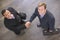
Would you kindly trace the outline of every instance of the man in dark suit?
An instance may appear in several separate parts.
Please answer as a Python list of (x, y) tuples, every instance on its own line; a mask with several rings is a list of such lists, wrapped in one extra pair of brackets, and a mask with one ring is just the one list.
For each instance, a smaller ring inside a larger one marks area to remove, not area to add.
[(28, 22), (27, 21), (25, 25), (28, 27), (30, 26), (32, 21), (36, 18), (36, 15), (38, 17), (41, 24), (40, 23), (39, 28), (41, 26), (42, 27), (44, 32), (47, 32), (45, 33), (49, 32), (53, 33), (53, 32), (58, 30), (55, 30), (55, 26), (54, 28), (55, 23), (55, 19), (52, 13), (47, 10), (46, 9), (46, 4), (44, 3), (39, 3), (37, 9), (36, 7), (35, 11)]
[(26, 22), (23, 20), (26, 19), (26, 14), (24, 13), (19, 13), (14, 9), (11, 7), (7, 8), (9, 9), (3, 9), (2, 12), (1, 12), (4, 17), (4, 25), (10, 30), (14, 31), (15, 33), (15, 34), (19, 35), (21, 31), (22, 30), (27, 28), (25, 25)]

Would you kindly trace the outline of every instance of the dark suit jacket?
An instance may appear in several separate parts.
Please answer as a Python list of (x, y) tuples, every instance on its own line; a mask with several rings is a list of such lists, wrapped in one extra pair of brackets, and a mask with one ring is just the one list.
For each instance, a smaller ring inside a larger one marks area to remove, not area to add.
[(23, 22), (20, 14), (18, 14), (18, 12), (16, 10), (11, 7), (10, 7), (6, 10), (8, 10), (14, 15), (15, 19), (10, 19), (4, 18), (4, 25), (9, 29), (13, 30), (20, 25), (20, 27), (22, 23), (26, 23), (24, 21)]
[(43, 18), (40, 18), (40, 16), (38, 12), (38, 8), (36, 8), (35, 11), (31, 17), (29, 21), (32, 22), (36, 17), (37, 15), (38, 17), (42, 27), (45, 28), (54, 29), (55, 22), (55, 18), (54, 17), (51, 13), (51, 11), (50, 13), (47, 9), (46, 13)]

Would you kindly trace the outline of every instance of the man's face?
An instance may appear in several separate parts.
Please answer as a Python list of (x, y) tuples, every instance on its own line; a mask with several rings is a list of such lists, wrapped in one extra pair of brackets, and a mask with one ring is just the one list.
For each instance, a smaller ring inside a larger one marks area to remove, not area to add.
[(4, 15), (4, 17), (9, 19), (9, 18), (11, 14), (11, 12), (7, 10), (6, 11), (3, 15)]
[(45, 10), (44, 6), (40, 6), (39, 8), (38, 6), (38, 10), (39, 14), (44, 14), (46, 12), (46, 8)]

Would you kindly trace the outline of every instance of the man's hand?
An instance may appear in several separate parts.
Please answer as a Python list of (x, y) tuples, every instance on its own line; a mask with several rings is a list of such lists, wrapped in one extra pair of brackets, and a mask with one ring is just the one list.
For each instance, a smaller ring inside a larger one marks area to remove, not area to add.
[(29, 28), (31, 24), (29, 21), (25, 23), (26, 28)]

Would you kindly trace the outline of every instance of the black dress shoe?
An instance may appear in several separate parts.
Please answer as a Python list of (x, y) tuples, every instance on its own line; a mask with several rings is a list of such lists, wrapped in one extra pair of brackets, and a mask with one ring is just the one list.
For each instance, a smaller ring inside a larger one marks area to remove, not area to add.
[(47, 30), (43, 30), (43, 35), (45, 36), (49, 35), (49, 32)]
[(20, 32), (15, 32), (16, 35), (20, 35)]
[(24, 35), (26, 33), (24, 32), (26, 31), (22, 30), (19, 32), (15, 32), (16, 35)]
[(20, 33), (21, 36), (25, 34), (25, 30), (21, 30)]
[(41, 27), (41, 25), (37, 25), (37, 27)]
[(51, 35), (49, 36), (55, 35), (60, 33), (60, 29), (58, 27), (56, 30), (52, 31), (53, 32), (43, 30), (43, 34), (44, 36), (48, 36)]
[(58, 28), (52, 32), (53, 35), (58, 34), (60, 33), (60, 29)]

